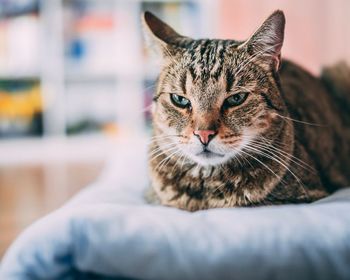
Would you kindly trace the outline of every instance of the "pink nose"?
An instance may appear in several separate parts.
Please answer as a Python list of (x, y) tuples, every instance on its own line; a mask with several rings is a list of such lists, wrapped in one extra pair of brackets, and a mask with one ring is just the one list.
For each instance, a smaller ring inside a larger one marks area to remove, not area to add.
[(194, 133), (194, 135), (198, 137), (200, 141), (203, 145), (208, 145), (208, 144), (212, 138), (213, 139), (217, 132), (213, 130), (196, 130), (192, 133)]

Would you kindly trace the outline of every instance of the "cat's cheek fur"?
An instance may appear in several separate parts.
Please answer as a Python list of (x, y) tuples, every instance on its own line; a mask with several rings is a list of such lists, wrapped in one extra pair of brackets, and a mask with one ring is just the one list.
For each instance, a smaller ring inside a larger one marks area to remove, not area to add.
[(279, 125), (277, 114), (278, 113), (273, 112), (269, 112), (263, 111), (263, 112), (253, 119), (251, 127), (251, 129), (255, 131), (255, 134), (263, 134), (268, 131), (272, 131), (271, 130), (275, 131), (278, 129)]
[(175, 130), (176, 134), (182, 134), (183, 131), (189, 123), (190, 121), (190, 117), (189, 113), (184, 110), (180, 110), (176, 108), (171, 104), (167, 100), (166, 102), (165, 97), (163, 97), (159, 102), (158, 107), (155, 111), (155, 115), (156, 115), (158, 120), (163, 124), (160, 124), (164, 127)]

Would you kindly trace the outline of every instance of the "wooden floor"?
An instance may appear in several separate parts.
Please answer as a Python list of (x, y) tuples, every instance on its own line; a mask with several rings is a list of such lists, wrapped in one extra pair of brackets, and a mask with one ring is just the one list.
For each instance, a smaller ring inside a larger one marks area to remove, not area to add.
[(0, 167), (0, 259), (10, 244), (21, 231), (35, 220), (60, 206), (82, 188), (89, 184), (97, 177), (103, 166), (102, 162), (89, 163), (91, 164), (63, 163), (59, 163), (47, 165), (9, 167)]

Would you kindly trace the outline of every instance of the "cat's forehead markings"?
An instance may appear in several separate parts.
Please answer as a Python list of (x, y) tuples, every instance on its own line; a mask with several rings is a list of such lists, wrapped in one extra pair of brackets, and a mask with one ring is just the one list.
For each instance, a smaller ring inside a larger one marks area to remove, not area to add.
[(227, 69), (226, 74), (226, 92), (229, 93), (231, 92), (233, 85), (233, 84), (235, 80), (233, 73), (231, 69)]
[(195, 40), (188, 50), (187, 53), (189, 64), (189, 68), (194, 79), (195, 80), (200, 79), (202, 80), (207, 79), (211, 76), (215, 75), (217, 77), (219, 76), (221, 71), (224, 60), (224, 45), (218, 40), (201, 39), (203, 40)]
[(210, 78), (214, 78), (217, 82), (220, 77), (224, 74), (223, 71), (225, 63), (227, 59), (227, 55), (233, 54), (233, 52), (240, 44), (240, 42), (231, 40), (220, 40), (201, 39), (195, 40), (188, 44), (186, 54), (185, 53), (187, 64), (188, 62), (187, 68), (190, 72), (192, 76), (193, 81), (202, 80), (207, 80)]

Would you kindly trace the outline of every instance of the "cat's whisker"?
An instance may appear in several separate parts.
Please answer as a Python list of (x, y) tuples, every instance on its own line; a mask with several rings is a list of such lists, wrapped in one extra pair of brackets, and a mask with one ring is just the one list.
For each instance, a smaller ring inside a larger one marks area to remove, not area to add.
[(166, 137), (180, 137), (180, 135), (176, 134), (161, 134), (163, 135), (152, 136), (151, 139), (156, 139)]
[(261, 155), (265, 157), (273, 160), (280, 164), (287, 169), (290, 170), (288, 166), (287, 167), (288, 162), (287, 162), (283, 159), (282, 159), (274, 154), (270, 154), (266, 153), (259, 149), (253, 146), (249, 145), (245, 146), (252, 151), (257, 153), (257, 154)]
[(175, 140), (181, 136), (173, 135), (165, 135), (163, 136), (155, 137), (151, 137), (148, 142), (147, 144), (149, 145), (150, 144), (157, 142), (157, 143), (161, 143), (166, 141)]
[(169, 146), (162, 148), (159, 147), (154, 149), (150, 151), (149, 150), (148, 156), (150, 157), (160, 152), (163, 152), (164, 148), (166, 149), (167, 148), (172, 147), (172, 145), (169, 145)]
[(164, 165), (162, 164), (166, 162), (164, 161), (168, 161), (166, 160), (170, 159), (169, 156), (166, 156), (166, 158), (162, 159), (157, 165), (155, 169), (155, 170), (159, 171), (161, 170), (157, 168), (161, 165)]
[(235, 160), (237, 160), (240, 167), (243, 167), (243, 165), (241, 161), (240, 160), (238, 155), (234, 155)]
[(153, 145), (157, 147), (160, 147), (159, 143), (160, 144), (164, 145), (162, 144), (173, 143), (170, 140), (172, 139), (160, 139), (158, 140), (154, 139), (147, 142), (148, 147), (149, 146), (152, 146)]
[[(164, 160), (164, 162), (158, 167), (160, 168), (156, 167), (156, 170), (158, 170), (158, 172), (161, 172), (162, 168), (167, 166), (171, 159), (171, 157), (168, 157), (168, 158)], [(177, 152), (178, 151), (174, 152), (177, 153)]]
[(153, 149), (149, 151), (149, 156), (153, 155), (155, 153), (160, 152), (158, 151), (165, 152), (169, 149), (174, 148), (176, 145), (172, 143), (168, 145), (166, 145), (163, 147), (158, 147)]
[(169, 138), (163, 138), (161, 139), (155, 139), (151, 140), (147, 143), (149, 146), (153, 144), (154, 144), (159, 147), (163, 146), (163, 147), (168, 144), (170, 144), (168, 143), (174, 144), (173, 140), (175, 139)]
[(298, 158), (284, 151), (277, 148), (270, 144), (269, 146), (260, 142), (260, 143), (252, 141), (252, 142), (255, 146), (272, 153), (274, 152), (279, 154), (279, 155), (289, 159), (290, 161), (304, 169), (308, 171), (315, 172), (315, 170), (310, 166)]
[(250, 166), (252, 168), (254, 168), (252, 164), (249, 160), (248, 158), (242, 157), (242, 159), (246, 161)]
[[(157, 140), (159, 141), (155, 141), (153, 142), (157, 142), (158, 146), (157, 144), (156, 147), (152, 150), (160, 149), (164, 149), (170, 146), (174, 146), (177, 145), (173, 142), (166, 142), (162, 143), (162, 141), (161, 141)], [(154, 143), (150, 142), (149, 145)], [(168, 140), (167, 138), (166, 140)], [(159, 145), (160, 144), (162, 145)]]
[[(288, 172), (292, 174), (292, 176), (296, 179), (299, 184), (299, 185), (303, 190), (306, 196), (308, 196), (308, 194), (304, 185), (301, 179), (292, 171), (291, 171), (290, 167), (287, 166), (287, 164), (284, 164), (284, 161), (280, 159), (281, 158), (275, 156), (274, 158), (272, 155), (271, 159), (275, 161), (280, 163), (283, 167), (285, 167)], [(281, 161), (283, 162), (280, 162)]]
[[(284, 143), (280, 142), (276, 140), (271, 140), (266, 138), (262, 136), (257, 136), (258, 139), (254, 139), (250, 141), (257, 145), (263, 146), (263, 148), (269, 150), (273, 150), (286, 157), (291, 157), (291, 160), (296, 164), (308, 170), (308, 171), (315, 172), (315, 169), (297, 157), (292, 154), (290, 154), (283, 150), (288, 146)], [(275, 147), (274, 144), (278, 146), (280, 147)], [(262, 142), (257, 142), (259, 140)]]
[(287, 147), (287, 145), (283, 143), (276, 140), (272, 141), (267, 141), (265, 140), (269, 140), (262, 136), (258, 138), (263, 141), (258, 143), (261, 144), (265, 144), (269, 148), (276, 150), (280, 151), (279, 152), (291, 157), (292, 159), (297, 161), (301, 164), (308, 168), (310, 169), (308, 170), (315, 172), (315, 169), (302, 160), (292, 154), (290, 154), (283, 150)]
[(287, 144), (276, 139), (269, 139), (261, 135), (258, 135), (255, 137), (262, 141), (269, 145), (274, 144), (280, 148), (284, 149), (285, 148), (289, 147), (289, 145), (287, 145)]
[(306, 195), (307, 195), (307, 193), (303, 184), (299, 177), (293, 172), (291, 170), (285, 161), (280, 158), (277, 156), (270, 155), (265, 153), (260, 150), (248, 145), (246, 147), (252, 151), (257, 152), (258, 154), (270, 159), (274, 161), (284, 167), (287, 171), (291, 173), (294, 178), (296, 179), (299, 184), (303, 189)]
[(178, 160), (174, 162), (173, 167), (170, 173), (173, 174), (173, 173), (175, 169), (179, 163), (180, 160), (182, 159), (183, 155), (180, 151), (179, 154), (180, 154)]
[(270, 153), (274, 153), (274, 152), (282, 156), (286, 159), (288, 159), (294, 164), (295, 164), (300, 167), (306, 170), (314, 173), (316, 171), (307, 165), (300, 163), (292, 158), (286, 155), (282, 154), (278, 151), (274, 150), (271, 150), (267, 147), (258, 146), (261, 148), (265, 150)]
[(183, 168), (184, 163), (186, 160), (186, 156), (185, 153), (181, 164), (181, 171)]
[(176, 135), (156, 135), (158, 136), (153, 136), (149, 138), (152, 139), (156, 139), (168, 137), (172, 137)]
[[(184, 153), (180, 152), (180, 156), (178, 160), (176, 161), (175, 162), (175, 163), (171, 172), (173, 172), (176, 166), (180, 164), (180, 161), (185, 159), (186, 155)], [(182, 170), (182, 165), (181, 168)]]
[(319, 124), (315, 123), (307, 122), (294, 119), (286, 116), (282, 116), (282, 115), (276, 113), (277, 116), (284, 119), (289, 120), (296, 123), (299, 123), (312, 126), (323, 127), (327, 127), (328, 125)]
[(315, 169), (303, 161), (296, 157), (290, 154), (286, 153), (282, 153), (282, 151), (274, 150), (274, 146), (273, 148), (272, 146), (268, 148), (271, 149), (280, 154), (286, 157), (290, 157), (290, 161), (295, 164), (304, 169), (307, 171), (311, 172), (315, 174)]
[(245, 151), (242, 150), (240, 151), (253, 159), (259, 163), (274, 175), (280, 182), (284, 182), (283, 178), (274, 172), (271, 168), (261, 161), (249, 153)]
[[(235, 152), (232, 157), (234, 161), (237, 161), (239, 165), (239, 166), (243, 167), (243, 165), (241, 161), (239, 160), (238, 153), (236, 153), (236, 149), (234, 147), (233, 149)], [(225, 151), (220, 147), (219, 146), (219, 151), (221, 154), (225, 154)]]
[(150, 159), (148, 160), (151, 162), (155, 160), (157, 158), (162, 155), (166, 155), (166, 154), (175, 150), (175, 149), (179, 149), (176, 147), (172, 147), (166, 150), (164, 150), (158, 151), (160, 152), (155, 155), (152, 155), (154, 156)]
[[(231, 148), (235, 153), (233, 157), (237, 159), (238, 162), (239, 160), (240, 154), (240, 150), (238, 150), (234, 147), (231, 147)], [(247, 162), (249, 166), (253, 168), (252, 164), (251, 163), (247, 158), (243, 157), (241, 157), (241, 160)], [(244, 164), (240, 162), (240, 163), (243, 168)]]
[(158, 153), (154, 154), (152, 158), (149, 159), (149, 162), (152, 162), (153, 161), (160, 156), (164, 155), (166, 154), (162, 151), (158, 151)]
[(161, 161), (158, 164), (155, 168), (155, 170), (158, 170), (160, 172), (162, 168), (164, 165), (165, 164), (171, 160), (171, 159), (174, 155), (179, 153), (180, 152), (178, 148), (176, 146), (176, 148), (175, 152), (173, 152)]

